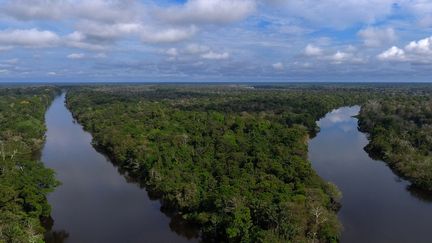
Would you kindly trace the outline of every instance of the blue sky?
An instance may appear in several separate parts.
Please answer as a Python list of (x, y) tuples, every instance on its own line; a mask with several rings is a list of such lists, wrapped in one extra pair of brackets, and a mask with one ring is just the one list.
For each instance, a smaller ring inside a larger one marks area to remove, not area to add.
[(208, 0), (91, 0), (0, 0), (0, 82), (23, 81), (59, 81), (70, 82), (103, 81), (150, 82), (167, 81), (200, 82), (204, 81), (251, 82), (305, 81), (386, 82), (429, 82), (432, 72), (432, 0)]

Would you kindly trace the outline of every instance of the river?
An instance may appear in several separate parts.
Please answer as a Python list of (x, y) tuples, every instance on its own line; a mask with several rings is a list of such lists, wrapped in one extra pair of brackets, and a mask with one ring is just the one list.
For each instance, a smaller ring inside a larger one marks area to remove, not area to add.
[(431, 242), (432, 216), (432, 197), (412, 187), (409, 182), (397, 176), (384, 162), (371, 159), (363, 149), (368, 143), (367, 136), (357, 130), (357, 119), (352, 117), (358, 114), (360, 108), (357, 106), (340, 108), (329, 113), (317, 123), (321, 129), (317, 136), (309, 141), (309, 157), (315, 170), (325, 180), (330, 181), (337, 185), (343, 194), (342, 207), (338, 214), (344, 228), (341, 242), (352, 243), (384, 243)]
[(169, 217), (161, 211), (161, 203), (157, 200), (151, 200), (146, 190), (121, 173), (105, 156), (94, 149), (91, 144), (92, 136), (83, 130), (82, 126), (75, 122), (70, 112), (65, 106), (65, 93), (53, 101), (45, 116), (47, 129), (46, 138), (46, 143), (42, 151), (42, 160), (46, 166), (55, 170), (57, 179), (63, 184), (47, 197), (52, 209), (52, 229), (47, 233), (46, 242), (77, 242), (81, 243), (94, 242), (124, 242), (128, 243), (141, 242), (198, 242), (196, 231), (186, 225), (176, 217)]

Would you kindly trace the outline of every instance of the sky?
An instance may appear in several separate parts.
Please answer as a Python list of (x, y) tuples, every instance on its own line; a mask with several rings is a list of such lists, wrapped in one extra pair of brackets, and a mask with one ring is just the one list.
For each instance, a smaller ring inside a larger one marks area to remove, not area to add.
[(0, 82), (26, 81), (51, 82), (209, 82), (215, 81), (234, 82), (430, 82), (432, 71), (432, 0), (196, 0), (0, 0)]

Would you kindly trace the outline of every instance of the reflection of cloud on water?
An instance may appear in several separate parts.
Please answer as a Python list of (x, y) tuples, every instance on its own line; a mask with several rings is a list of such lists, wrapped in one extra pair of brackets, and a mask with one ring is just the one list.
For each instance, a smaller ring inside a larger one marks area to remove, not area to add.
[(354, 127), (350, 125), (348, 125), (344, 124), (340, 126), (340, 129), (344, 131), (345, 132), (349, 132), (355, 129), (354, 128)]
[[(357, 105), (352, 107), (344, 107), (337, 109), (334, 110), (328, 113), (325, 117), (318, 121), (318, 125), (322, 128), (330, 127), (341, 123), (351, 122), (352, 120), (352, 116), (357, 115), (360, 109)], [(348, 125), (344, 126), (340, 125), (341, 129), (346, 132), (351, 130), (353, 129), (352, 125)]]

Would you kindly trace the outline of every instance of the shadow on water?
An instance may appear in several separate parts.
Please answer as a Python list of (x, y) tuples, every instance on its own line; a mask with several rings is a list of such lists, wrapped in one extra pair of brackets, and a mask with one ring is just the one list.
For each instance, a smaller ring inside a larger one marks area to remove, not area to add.
[(44, 239), (46, 243), (61, 243), (66, 242), (67, 238), (68, 240), (69, 234), (65, 230), (61, 230), (53, 231), (52, 228), (54, 224), (54, 221), (51, 216), (43, 219), (42, 220), (42, 225), (45, 227), (46, 231), (45, 236), (44, 234)]
[(381, 159), (382, 155), (378, 152), (372, 150), (366, 145), (363, 149), (368, 155), (370, 158), (378, 163), (382, 163), (387, 167), (393, 172), (395, 176), (394, 178), (395, 182), (400, 183), (407, 183), (406, 189), (411, 195), (412, 196), (424, 202), (432, 203), (432, 191), (430, 191), (420, 188), (413, 184), (408, 181), (408, 178), (403, 175), (383, 161)]
[(412, 184), (408, 186), (407, 185), (406, 190), (414, 197), (424, 202), (431, 203), (432, 203), (432, 192), (419, 188)]
[[(116, 168), (118, 173), (124, 177), (127, 183), (133, 184), (137, 185), (140, 189), (145, 190), (147, 193), (148, 198), (152, 201), (156, 201), (161, 204), (160, 211), (165, 215), (170, 218), (169, 226), (171, 230), (177, 234), (190, 240), (200, 238), (200, 233), (199, 226), (184, 219), (183, 219), (182, 215), (178, 213), (178, 211), (171, 208), (164, 204), (162, 199), (162, 195), (156, 191), (152, 190), (148, 188), (144, 178), (143, 178), (138, 175), (131, 175), (128, 170), (117, 163), (103, 148), (92, 143), (95, 150), (101, 154)], [(74, 118), (74, 123), (77, 123), (75, 119)]]

